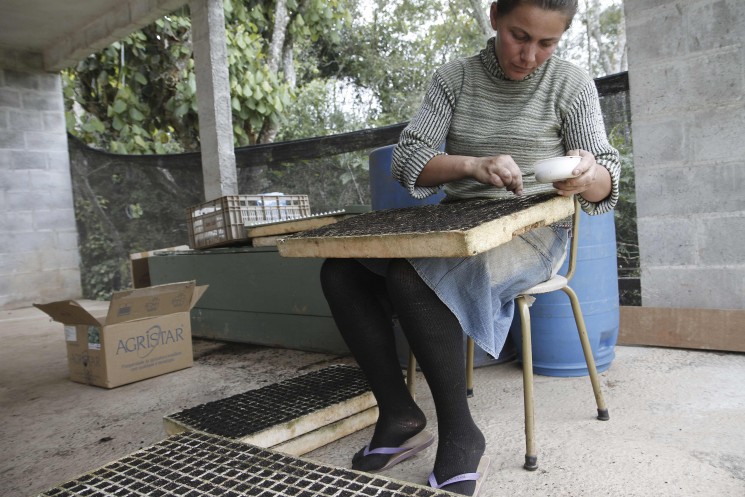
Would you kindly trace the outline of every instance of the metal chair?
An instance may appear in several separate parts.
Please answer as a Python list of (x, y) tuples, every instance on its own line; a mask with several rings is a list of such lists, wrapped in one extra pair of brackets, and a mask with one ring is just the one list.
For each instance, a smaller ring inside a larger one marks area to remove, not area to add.
[[(581, 209), (579, 201), (574, 197), (575, 210), (573, 217), (573, 232), (568, 255), (569, 259), (567, 274), (564, 276), (557, 274), (551, 278), (521, 293), (515, 300), (521, 320), (523, 385), (524, 389), (524, 407), (526, 442), (526, 450), (524, 468), (530, 471), (537, 469), (537, 456), (535, 451), (534, 434), (533, 369), (530, 315), (529, 308), (533, 301), (533, 295), (543, 294), (559, 290), (564, 291), (569, 297), (597, 404), (598, 420), (609, 420), (609, 413), (603, 397), (592, 351), (578, 298), (568, 284), (575, 272), (579, 235), (579, 225)], [(467, 340), (466, 357), (467, 394), (470, 398), (473, 394), (474, 342), (469, 336)], [(416, 361), (410, 350), (407, 374), (407, 382), (410, 392), (414, 394), (414, 376)]]

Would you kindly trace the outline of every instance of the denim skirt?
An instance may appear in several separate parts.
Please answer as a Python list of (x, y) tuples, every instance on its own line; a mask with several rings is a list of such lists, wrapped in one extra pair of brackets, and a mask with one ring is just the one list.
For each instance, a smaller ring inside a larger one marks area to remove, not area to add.
[[(565, 257), (569, 230), (559, 226), (537, 228), (515, 238), (509, 242), (483, 253), (463, 258), (416, 258), (408, 259), (422, 279), (438, 296), (457, 318), (466, 334), (483, 350), (494, 357), (498, 356), (506, 340), (514, 313), (514, 299), (522, 292), (548, 279), (557, 272)], [(388, 259), (359, 259), (366, 267), (377, 274), (384, 276), (388, 265)]]

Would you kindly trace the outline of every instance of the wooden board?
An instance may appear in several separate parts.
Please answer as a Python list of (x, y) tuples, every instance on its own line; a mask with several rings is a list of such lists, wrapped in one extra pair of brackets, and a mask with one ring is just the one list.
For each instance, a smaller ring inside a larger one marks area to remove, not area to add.
[(350, 435), (367, 427), (375, 424), (378, 418), (378, 407), (376, 406), (321, 427), (315, 430), (272, 447), (272, 449), (283, 453), (300, 456), (331, 443), (344, 437)]
[(539, 195), (486, 200), (482, 199), (443, 204), (376, 211), (358, 215), (334, 224), (292, 235), (279, 239), (277, 245), (280, 255), (285, 257), (368, 258), (450, 257), (468, 257), (491, 249), (509, 241), (516, 236), (536, 227), (545, 226), (571, 216), (574, 211), (573, 198), (547, 193)]
[(130, 254), (130, 274), (133, 288), (142, 288), (151, 286), (148, 259), (153, 256), (162, 253), (185, 251), (191, 250), (188, 245), (183, 245), (179, 246), (143, 252)]
[(621, 306), (620, 311), (620, 326), (618, 340), (618, 345), (643, 345), (694, 349), (745, 352), (745, 310), (696, 309), (690, 308), (660, 308)]
[[(302, 455), (372, 425), (377, 421), (378, 413), (378, 407), (371, 392), (355, 398), (333, 405), (328, 408), (271, 428), (258, 433), (238, 438), (234, 441), (271, 449), (294, 455)], [(169, 436), (189, 431), (200, 433), (204, 432), (185, 425), (167, 416), (163, 418), (164, 430)]]
[(342, 211), (338, 213), (312, 216), (290, 220), (264, 224), (247, 228), (246, 233), (248, 238), (255, 238), (275, 236), (299, 232), (314, 229), (335, 223), (340, 220), (348, 217), (351, 215)]
[(284, 235), (272, 235), (274, 236), (256, 237), (251, 239), (251, 243), (253, 247), (276, 247), (278, 239)]
[(338, 364), (286, 380), (199, 405), (163, 417), (164, 428), (169, 435), (190, 431), (223, 437), (262, 447), (300, 454), (311, 450), (373, 424), (378, 416), (377, 403), (363, 372), (353, 365)]

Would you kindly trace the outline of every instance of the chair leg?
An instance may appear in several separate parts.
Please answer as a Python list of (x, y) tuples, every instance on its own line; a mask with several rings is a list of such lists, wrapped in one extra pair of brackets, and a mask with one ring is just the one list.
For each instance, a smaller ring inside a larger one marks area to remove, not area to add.
[(590, 377), (597, 405), (598, 416), (597, 420), (609, 420), (609, 413), (600, 387), (600, 383), (591, 347), (577, 295), (570, 287), (566, 286), (562, 289), (569, 297), (578, 331)]
[(527, 300), (523, 296), (519, 296), (516, 300), (521, 319), (523, 384), (524, 394), (524, 408), (526, 443), (526, 449), (524, 469), (531, 471), (537, 470), (537, 457), (534, 444), (534, 415), (533, 392), (533, 374), (531, 330), (530, 317)]
[(473, 380), (474, 364), (475, 344), (472, 338), (468, 336), (467, 341), (466, 364), (467, 397), (473, 397)]
[(407, 369), (407, 379), (406, 381), (408, 389), (413, 399), (415, 399), (416, 393), (415, 379), (416, 367), (416, 360), (412, 350), (410, 349), (409, 353)]

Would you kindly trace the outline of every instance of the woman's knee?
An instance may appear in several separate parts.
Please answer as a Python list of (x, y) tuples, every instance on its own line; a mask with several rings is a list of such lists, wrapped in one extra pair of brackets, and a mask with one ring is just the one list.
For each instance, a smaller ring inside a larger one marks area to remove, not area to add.
[(402, 297), (416, 292), (426, 285), (412, 265), (405, 259), (394, 259), (390, 261), (386, 275), (386, 280), (389, 293), (393, 296)]
[(326, 259), (322, 264), (320, 271), (320, 277), (322, 289), (326, 292), (336, 290), (342, 292), (364, 288), (375, 289), (382, 285), (382, 277), (378, 276), (368, 269), (361, 263), (354, 259)]
[(325, 259), (322, 264), (320, 271), (320, 276), (322, 281), (327, 280), (334, 274), (338, 271), (339, 261), (338, 259)]
[(322, 289), (326, 291), (336, 286), (347, 277), (352, 269), (351, 263), (355, 263), (356, 261), (345, 259), (326, 259), (322, 264), (320, 271), (320, 278)]

